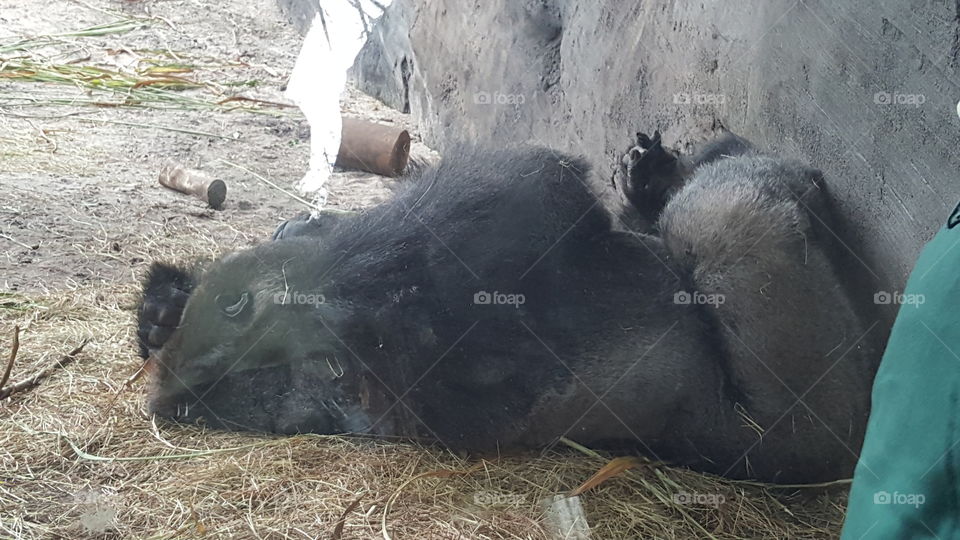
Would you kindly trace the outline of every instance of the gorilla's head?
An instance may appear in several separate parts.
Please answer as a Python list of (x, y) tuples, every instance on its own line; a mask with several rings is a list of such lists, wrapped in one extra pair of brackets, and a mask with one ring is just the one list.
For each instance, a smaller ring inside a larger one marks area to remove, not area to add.
[[(383, 385), (370, 372), (362, 359), (364, 353), (350, 344), (360, 342), (370, 313), (349, 298), (337, 297), (337, 278), (317, 279), (331, 265), (313, 238), (299, 238), (264, 244), (253, 249), (230, 254), (210, 266), (198, 280), (186, 304), (178, 327), (148, 363), (151, 381), (148, 403), (149, 412), (184, 422), (202, 421), (207, 425), (220, 428), (288, 433), (396, 433), (396, 428), (386, 414), (390, 409)], [(325, 283), (322, 290), (305, 284)]]

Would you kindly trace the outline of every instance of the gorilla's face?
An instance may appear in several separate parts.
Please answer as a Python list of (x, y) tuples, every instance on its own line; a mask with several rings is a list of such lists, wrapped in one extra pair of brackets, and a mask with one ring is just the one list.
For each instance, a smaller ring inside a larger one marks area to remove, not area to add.
[(297, 284), (311, 282), (304, 279), (319, 263), (315, 244), (309, 257), (299, 244), (310, 241), (280, 242), (229, 255), (206, 271), (186, 305), (178, 328), (150, 362), (151, 384), (148, 407), (151, 412), (180, 421), (201, 421), (212, 427), (285, 433), (388, 433), (391, 429), (378, 385), (369, 381), (365, 366), (348, 344), (354, 323), (354, 310), (350, 302), (326, 297), (321, 290), (299, 290)]

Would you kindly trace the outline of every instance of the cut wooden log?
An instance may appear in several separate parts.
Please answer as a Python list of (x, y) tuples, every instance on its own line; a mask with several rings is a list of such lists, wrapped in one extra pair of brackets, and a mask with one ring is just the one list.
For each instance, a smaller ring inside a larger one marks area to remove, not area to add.
[(199, 170), (189, 169), (174, 163), (167, 163), (161, 169), (159, 177), (160, 184), (176, 191), (194, 196), (204, 201), (211, 207), (215, 209), (221, 209), (225, 200), (227, 188), (222, 180), (212, 179)]

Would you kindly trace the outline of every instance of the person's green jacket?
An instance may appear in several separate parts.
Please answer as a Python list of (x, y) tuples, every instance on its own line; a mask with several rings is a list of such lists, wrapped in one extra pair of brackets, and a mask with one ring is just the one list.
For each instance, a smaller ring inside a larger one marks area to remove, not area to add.
[(959, 205), (943, 229), (925, 247), (902, 294), (890, 293), (901, 305), (873, 387), (871, 415), (861, 455), (855, 474), (842, 536), (844, 540), (935, 538), (960, 539), (960, 209)]

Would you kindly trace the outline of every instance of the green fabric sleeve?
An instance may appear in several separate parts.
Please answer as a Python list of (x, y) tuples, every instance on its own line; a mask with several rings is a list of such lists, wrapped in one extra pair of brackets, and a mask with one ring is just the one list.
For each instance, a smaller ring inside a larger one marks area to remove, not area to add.
[(960, 328), (960, 225), (959, 205), (945, 227), (925, 247), (902, 294), (891, 291), (880, 292), (881, 300), (897, 301), (901, 306), (875, 381), (872, 394), (872, 409), (865, 440), (854, 478), (842, 538), (854, 540), (864, 539), (959, 538), (960, 499), (958, 492), (960, 477)]

